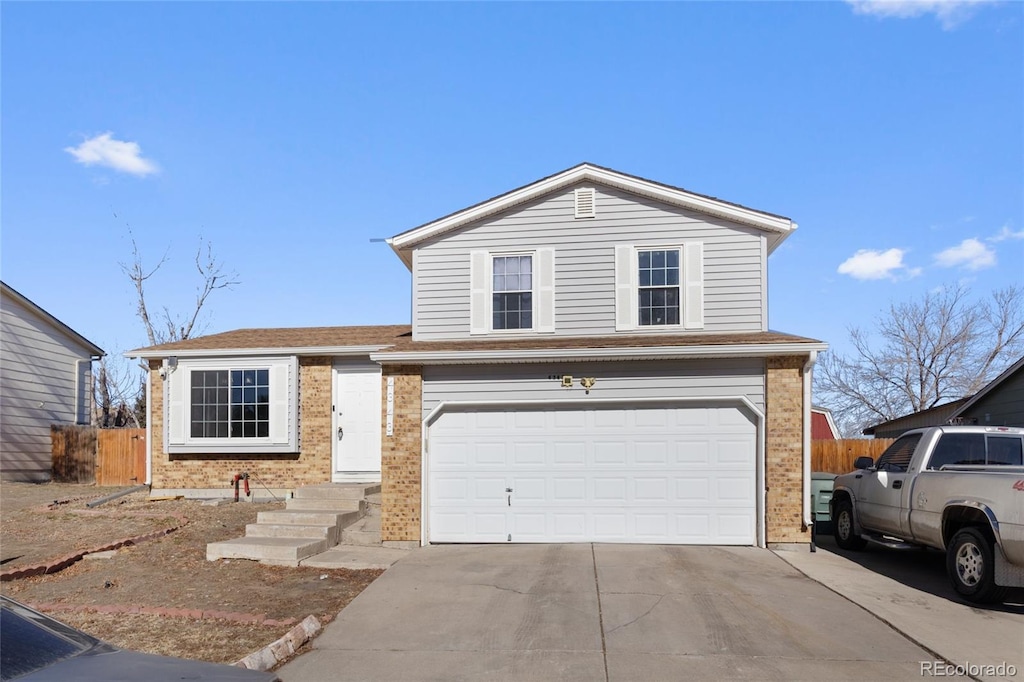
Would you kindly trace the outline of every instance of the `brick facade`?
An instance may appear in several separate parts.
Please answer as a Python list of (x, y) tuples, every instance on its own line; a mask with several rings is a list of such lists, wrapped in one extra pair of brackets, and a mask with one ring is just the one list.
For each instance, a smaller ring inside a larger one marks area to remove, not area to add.
[(164, 379), (159, 375), (160, 360), (150, 360), (150, 378), (152, 385), (149, 414), (152, 426), (152, 488), (160, 490), (203, 489), (228, 489), (235, 473), (248, 472), (252, 478), (251, 488), (292, 489), (305, 485), (331, 482), (332, 452), (331, 430), (332, 357), (301, 357), (299, 361), (299, 452), (286, 454), (244, 454), (196, 453), (168, 455), (164, 450)]
[(766, 365), (766, 461), (765, 469), (766, 539), (769, 544), (810, 542), (810, 531), (803, 527), (803, 429), (803, 367), (807, 358), (799, 356), (768, 358)]
[[(420, 367), (384, 365), (382, 372), (382, 410), (381, 537), (383, 542), (419, 542), (421, 536), (422, 502), (421, 478), (422, 466), (422, 373)], [(393, 379), (393, 435), (387, 436), (387, 399), (389, 378)]]

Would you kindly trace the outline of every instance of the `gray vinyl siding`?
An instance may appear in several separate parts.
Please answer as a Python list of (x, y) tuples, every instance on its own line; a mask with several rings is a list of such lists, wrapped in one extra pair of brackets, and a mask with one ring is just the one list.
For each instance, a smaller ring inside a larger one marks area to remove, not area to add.
[[(457, 339), (469, 337), (470, 252), (476, 250), (499, 251), (523, 251), (546, 247), (555, 248), (555, 336), (613, 335), (615, 331), (615, 245), (670, 245), (694, 240), (704, 243), (704, 332), (753, 332), (766, 330), (764, 237), (760, 231), (668, 205), (619, 190), (596, 185), (596, 218), (575, 220), (573, 186), (438, 237), (418, 247), (414, 254), (413, 336), (419, 340)], [(657, 328), (644, 328), (641, 333), (659, 333)], [(533, 336), (536, 332), (525, 332), (519, 335)]]
[(50, 478), (51, 460), (50, 424), (88, 423), (91, 409), (91, 377), (90, 352), (51, 323), (17, 301), (4, 295), (0, 308), (0, 473), (4, 480), (46, 480)]
[[(423, 368), (423, 418), (442, 401), (489, 402), (528, 400), (588, 399), (711, 398), (744, 396), (763, 413), (765, 409), (765, 364), (763, 359), (740, 359), (532, 364), (477, 366), (428, 366)], [(588, 397), (578, 381), (582, 377), (594, 377), (596, 382)], [(573, 388), (563, 388), (556, 377), (571, 373), (574, 379)]]
[(1019, 370), (963, 413), (961, 417), (977, 419), (977, 424), (981, 426), (1024, 426), (1024, 370)]

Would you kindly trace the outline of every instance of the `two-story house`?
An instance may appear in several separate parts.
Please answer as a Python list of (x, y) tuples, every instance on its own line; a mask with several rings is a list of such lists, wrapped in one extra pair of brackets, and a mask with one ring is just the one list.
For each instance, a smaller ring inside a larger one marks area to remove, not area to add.
[(822, 342), (768, 330), (767, 258), (797, 227), (790, 219), (589, 164), (582, 164), (395, 236), (387, 241), (412, 274), (412, 325), (398, 326), (239, 330), (132, 351), (149, 362), (150, 462), (153, 490), (203, 495), (243, 470), (279, 491), (315, 483), (378, 479), (382, 485), (382, 540), (394, 544), (457, 542), (610, 542), (761, 545), (809, 541), (810, 374)]

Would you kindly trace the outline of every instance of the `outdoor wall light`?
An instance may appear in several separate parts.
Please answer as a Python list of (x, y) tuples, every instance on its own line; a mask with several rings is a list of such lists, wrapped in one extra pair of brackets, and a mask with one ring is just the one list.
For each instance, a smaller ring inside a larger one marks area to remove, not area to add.
[(585, 394), (589, 395), (590, 390), (596, 382), (596, 378), (592, 377), (585, 377), (580, 379), (580, 384), (585, 390)]
[(573, 375), (563, 375), (561, 378), (561, 386), (567, 388), (571, 388), (573, 383)]

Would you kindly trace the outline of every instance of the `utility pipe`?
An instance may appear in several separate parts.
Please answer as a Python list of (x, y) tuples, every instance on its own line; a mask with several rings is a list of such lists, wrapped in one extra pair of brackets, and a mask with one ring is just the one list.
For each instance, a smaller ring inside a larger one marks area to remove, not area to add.
[(813, 367), (817, 359), (817, 350), (811, 350), (803, 369), (803, 480), (803, 524), (805, 530), (812, 525), (811, 513), (811, 392)]

